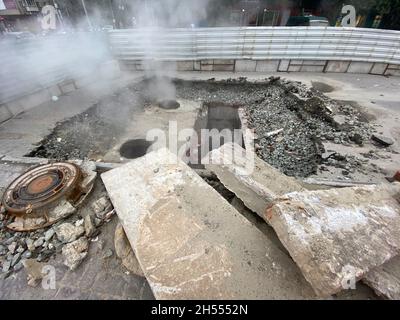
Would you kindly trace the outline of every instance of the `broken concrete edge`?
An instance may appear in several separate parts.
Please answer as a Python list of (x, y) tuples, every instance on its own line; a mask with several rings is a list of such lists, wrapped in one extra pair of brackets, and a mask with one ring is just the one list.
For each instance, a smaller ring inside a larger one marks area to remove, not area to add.
[[(400, 239), (397, 232), (400, 227), (399, 204), (395, 198), (400, 194), (400, 183), (394, 183), (390, 185), (386, 184), (368, 186), (290, 193), (276, 200), (267, 208), (264, 218), (273, 228), (293, 259), (298, 265), (318, 296), (327, 297), (343, 290), (342, 281), (346, 275), (347, 267), (351, 267), (355, 281), (365, 278), (370, 272), (399, 255)], [(364, 238), (371, 236), (371, 227), (376, 235), (374, 241), (366, 242)], [(369, 283), (376, 290), (376, 282), (371, 275)], [(354, 206), (354, 198), (358, 200), (359, 206)], [(353, 254), (349, 254), (349, 247), (353, 248)]]
[(238, 108), (238, 116), (240, 120), (243, 138), (244, 146), (245, 149), (250, 151), (255, 152), (254, 144), (255, 136), (254, 130), (251, 130), (248, 126), (248, 119), (246, 115), (245, 109), (243, 107), (239, 107), (241, 108)]
[(305, 189), (293, 178), (285, 175), (262, 160), (257, 157), (254, 152), (246, 150), (234, 143), (227, 143), (219, 148), (211, 151), (202, 161), (206, 168), (215, 174), (224, 186), (232, 192), (245, 203), (248, 208), (257, 213), (260, 217), (264, 218), (264, 214), (267, 207), (278, 197), (290, 192), (297, 191), (304, 191)]

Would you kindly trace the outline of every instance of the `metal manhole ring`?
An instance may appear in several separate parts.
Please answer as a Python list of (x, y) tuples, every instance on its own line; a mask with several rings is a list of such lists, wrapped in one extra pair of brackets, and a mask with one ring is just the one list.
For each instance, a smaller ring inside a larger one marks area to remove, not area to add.
[(59, 162), (40, 166), (29, 170), (15, 179), (8, 187), (4, 193), (2, 200), (3, 205), (9, 213), (20, 214), (26, 214), (43, 207), (65, 195), (74, 194), (74, 190), (79, 187), (79, 183), (81, 179), (81, 172), (79, 167), (74, 164), (65, 162)]

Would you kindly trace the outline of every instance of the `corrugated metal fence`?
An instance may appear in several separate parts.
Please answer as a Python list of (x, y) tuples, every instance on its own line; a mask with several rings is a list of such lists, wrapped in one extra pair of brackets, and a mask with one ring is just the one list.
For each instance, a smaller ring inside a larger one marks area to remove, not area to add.
[(0, 104), (9, 102), (21, 96), (35, 92), (61, 82), (68, 79), (76, 79), (96, 70), (97, 65), (110, 57), (108, 47), (107, 34), (74, 33), (76, 34), (58, 35), (28, 39), (20, 39), (4, 40), (0, 41)]
[(251, 59), (255, 60), (270, 59), (337, 60), (373, 62), (380, 62), (394, 64), (400, 64), (400, 31), (358, 28), (316, 27), (235, 27), (231, 28), (205, 28), (169, 29), (165, 30), (157, 29), (139, 29), (115, 30), (110, 33), (110, 40), (113, 54), (120, 60), (139, 60), (148, 59), (171, 60), (236, 59)]
[(228, 28), (142, 29), (113, 30), (108, 34), (79, 33), (15, 41), (0, 41), (0, 104), (1, 104), (69, 79), (75, 79), (95, 71), (98, 65), (110, 57), (109, 44), (111, 44), (113, 57), (122, 60), (136, 60), (153, 59), (179, 61), (215, 59), (250, 59), (257, 60), (272, 59), (333, 60), (380, 62), (400, 65), (400, 31), (354, 28), (316, 27), (249, 27), (241, 28)]

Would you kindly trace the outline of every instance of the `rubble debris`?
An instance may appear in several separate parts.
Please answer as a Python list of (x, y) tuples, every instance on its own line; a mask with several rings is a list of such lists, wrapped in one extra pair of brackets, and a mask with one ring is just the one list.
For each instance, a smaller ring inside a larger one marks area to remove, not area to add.
[(397, 256), (380, 266), (372, 270), (365, 275), (362, 281), (368, 285), (369, 287), (373, 288), (376, 294), (383, 297), (394, 300), (400, 300), (400, 256)]
[(96, 232), (96, 228), (94, 224), (92, 216), (89, 214), (87, 214), (84, 220), (85, 235), (89, 238), (95, 235)]
[(57, 237), (61, 242), (65, 243), (69, 243), (76, 240), (77, 239), (82, 235), (85, 233), (85, 228), (82, 226), (77, 226), (71, 223), (64, 223), (54, 228), (56, 229), (55, 230)]
[(119, 222), (115, 230), (114, 243), (116, 254), (121, 260), (124, 267), (134, 274), (140, 276), (144, 277), (144, 274), (135, 255), (123, 228)]
[(371, 139), (386, 147), (391, 145), (395, 142), (390, 138), (382, 135), (377, 134), (373, 134), (371, 137)]
[[(95, 180), (97, 176), (97, 171), (96, 163), (92, 161), (78, 161), (82, 172), (82, 179), (80, 183), (80, 187), (82, 192), (87, 195), (92, 190)], [(82, 197), (80, 200), (79, 204), (86, 198)]]
[(254, 155), (249, 153), (237, 144), (227, 143), (219, 148), (211, 151), (202, 161), (207, 169), (215, 173), (220, 181), (232, 192), (245, 203), (248, 208), (257, 213), (260, 217), (264, 217), (265, 210), (271, 203), (274, 199), (289, 192), (306, 190), (293, 178), (288, 177), (283, 174)]
[(112, 205), (107, 196), (103, 196), (93, 203), (91, 207), (95, 214), (97, 218), (104, 220), (106, 217), (107, 213), (112, 210)]
[(103, 259), (105, 259), (109, 258), (113, 256), (113, 251), (111, 249), (107, 249), (104, 253), (103, 255)]
[(66, 244), (62, 249), (62, 254), (64, 258), (64, 265), (65, 265), (71, 269), (72, 271), (76, 269), (85, 258), (86, 257), (88, 253), (89, 243), (86, 237), (84, 236), (83, 236), (78, 239), (72, 242)]
[(37, 286), (39, 282), (45, 275), (43, 272), (43, 268), (45, 264), (38, 262), (34, 259), (26, 259), (22, 261), (22, 262), (27, 274), (28, 285), (35, 287)]
[[(165, 149), (160, 149), (103, 174), (101, 176), (137, 258), (154, 294), (157, 299), (232, 299), (313, 298), (314, 294), (291, 259), (272, 244), (269, 239), (237, 211), (185, 164)], [(154, 174), (154, 168), (159, 168), (158, 172)], [(206, 194), (208, 201), (203, 201)]]
[(336, 189), (298, 192), (290, 193), (277, 200), (266, 212), (265, 218), (275, 230), (278, 236), (318, 295), (323, 296), (328, 296), (343, 290), (342, 282), (350, 270), (357, 281), (361, 279), (367, 272), (381, 265), (398, 254), (400, 246), (400, 204), (397, 198), (400, 191), (400, 183)]
[(50, 239), (51, 241), (51, 239), (55, 233), (55, 230), (52, 228), (51, 228), (47, 230), (44, 235), (44, 240), (48, 242)]

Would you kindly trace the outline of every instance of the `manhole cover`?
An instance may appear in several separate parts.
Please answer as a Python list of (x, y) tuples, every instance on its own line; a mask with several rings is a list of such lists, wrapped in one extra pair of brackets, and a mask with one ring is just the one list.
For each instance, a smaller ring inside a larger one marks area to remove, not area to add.
[(177, 109), (181, 106), (180, 105), (176, 100), (163, 100), (158, 102), (158, 106), (163, 109)]
[(136, 139), (132, 140), (129, 140), (123, 144), (120, 148), (120, 155), (124, 157), (129, 159), (133, 159), (138, 158), (143, 156), (147, 153), (149, 148), (152, 144), (153, 142), (145, 140), (146, 139)]
[(62, 162), (39, 166), (28, 171), (20, 176), (11, 183), (6, 190), (3, 196), (2, 202), (5, 208), (9, 213), (19, 215), (28, 214), (35, 210), (43, 207), (64, 196), (71, 198), (77, 198), (80, 194), (78, 183), (79, 184), (81, 177), (81, 173), (79, 167), (73, 164)]

